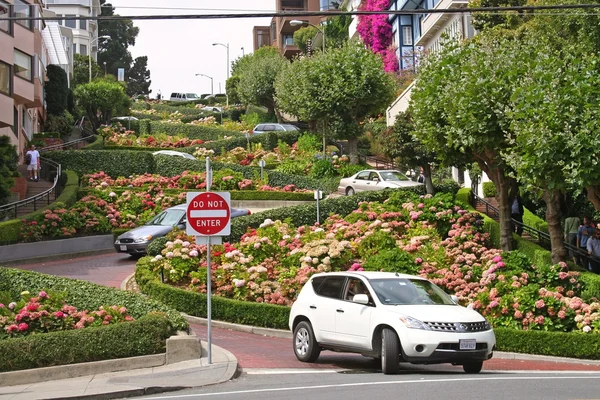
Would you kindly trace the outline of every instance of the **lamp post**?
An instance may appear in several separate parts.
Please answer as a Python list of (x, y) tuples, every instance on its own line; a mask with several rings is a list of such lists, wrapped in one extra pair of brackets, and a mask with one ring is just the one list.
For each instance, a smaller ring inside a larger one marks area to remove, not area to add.
[(293, 20), (289, 22), (291, 26), (295, 26), (308, 25), (313, 27), (319, 31), (321, 33), (322, 37), (322, 50), (324, 54), (325, 52), (325, 33), (324, 29), (322, 29), (315, 25), (306, 21), (297, 20)]
[(104, 62), (103, 61), (104, 67), (105, 77), (107, 74), (107, 64), (108, 63)]
[[(218, 46), (217, 45), (225, 47), (227, 50), (227, 73), (226, 75), (228, 80), (229, 78), (230, 69), (229, 58), (229, 43), (225, 44), (221, 43), (214, 43), (211, 45), (216, 46)], [(227, 98), (227, 104), (226, 104), (228, 107), (228, 95)]]
[(196, 73), (195, 76), (203, 76), (209, 78), (211, 81), (211, 95), (214, 94), (213, 87), (213, 77), (211, 77), (207, 75), (199, 73)]
[(88, 55), (89, 78), (89, 82), (93, 81), (92, 80), (92, 74), (91, 59), (91, 55), (94, 42), (98, 41), (100, 39), (106, 39), (110, 41), (111, 37), (106, 35), (104, 36), (100, 36), (90, 41), (90, 47)]
[(242, 56), (246, 56), (245, 55), (244, 47), (241, 47), (242, 55)]

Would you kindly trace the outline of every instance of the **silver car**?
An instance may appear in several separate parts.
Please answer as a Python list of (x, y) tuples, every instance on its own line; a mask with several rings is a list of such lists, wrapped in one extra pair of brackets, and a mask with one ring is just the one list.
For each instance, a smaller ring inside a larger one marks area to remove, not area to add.
[[(146, 254), (147, 248), (151, 241), (155, 239), (166, 235), (175, 228), (185, 230), (187, 204), (182, 204), (166, 209), (157, 215), (145, 224), (120, 235), (114, 243), (115, 250), (120, 253), (127, 253), (131, 255), (142, 255)], [(246, 209), (231, 208), (231, 218), (235, 218), (241, 216), (250, 215), (250, 210)]]
[(272, 132), (295, 131), (299, 131), (298, 127), (294, 125), (289, 124), (269, 123), (263, 123), (258, 125), (253, 129), (252, 134), (256, 135), (257, 134), (261, 134), (267, 132)]
[(352, 195), (357, 192), (372, 190), (380, 190), (390, 188), (398, 188), (416, 186), (420, 186), (424, 184), (412, 181), (398, 170), (363, 170), (350, 177), (341, 179), (338, 188), (339, 191), (347, 195)]

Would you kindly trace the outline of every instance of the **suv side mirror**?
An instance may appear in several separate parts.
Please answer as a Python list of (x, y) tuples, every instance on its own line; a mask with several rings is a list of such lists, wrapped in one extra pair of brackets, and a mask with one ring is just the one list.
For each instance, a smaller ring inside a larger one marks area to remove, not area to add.
[(451, 298), (454, 302), (454, 303), (459, 304), (459, 300), (457, 296), (456, 295), (452, 295), (450, 296)]
[(369, 303), (369, 299), (367, 294), (356, 294), (355, 296), (354, 294), (352, 301), (356, 303), (367, 305)]

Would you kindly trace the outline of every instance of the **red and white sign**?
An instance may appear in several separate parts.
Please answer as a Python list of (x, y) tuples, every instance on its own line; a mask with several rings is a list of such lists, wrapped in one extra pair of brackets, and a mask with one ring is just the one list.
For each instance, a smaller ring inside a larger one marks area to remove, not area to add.
[(186, 234), (196, 236), (226, 236), (230, 234), (231, 227), (230, 192), (188, 192), (186, 198), (187, 199), (186, 224)]

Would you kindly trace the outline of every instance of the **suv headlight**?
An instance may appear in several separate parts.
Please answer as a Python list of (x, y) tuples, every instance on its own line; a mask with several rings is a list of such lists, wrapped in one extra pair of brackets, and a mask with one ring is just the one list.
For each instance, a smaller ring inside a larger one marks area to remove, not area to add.
[(430, 330), (432, 329), (426, 324), (414, 318), (407, 316), (399, 318), (401, 322), (402, 323), (403, 323), (405, 327), (413, 329)]
[(150, 241), (152, 239), (152, 235), (148, 235), (146, 236), (137, 238), (133, 241), (136, 243), (144, 243)]

